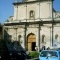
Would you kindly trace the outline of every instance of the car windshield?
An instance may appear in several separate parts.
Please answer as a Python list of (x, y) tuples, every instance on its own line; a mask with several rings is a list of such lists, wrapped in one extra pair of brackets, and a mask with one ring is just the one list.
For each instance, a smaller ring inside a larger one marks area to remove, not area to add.
[(51, 57), (58, 57), (57, 52), (53, 51), (42, 51), (40, 55), (42, 57), (48, 57), (46, 56)]

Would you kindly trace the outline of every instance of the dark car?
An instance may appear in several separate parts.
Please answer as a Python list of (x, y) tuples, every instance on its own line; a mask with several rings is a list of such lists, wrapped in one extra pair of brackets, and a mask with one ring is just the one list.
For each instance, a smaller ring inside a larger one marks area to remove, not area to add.
[(8, 49), (10, 58), (11, 60), (15, 59), (13, 60), (21, 60), (30, 59), (30, 57), (23, 48), (19, 43), (18, 41), (15, 41), (11, 43), (10, 42), (8, 43), (7, 44)]
[(6, 41), (2, 40), (4, 41), (0, 42), (0, 60), (21, 60), (30, 59), (30, 56), (27, 54), (25, 49), (20, 45), (18, 41), (10, 42), (12, 41)]
[[(22, 56), (21, 53), (17, 53), (16, 51), (12, 51), (9, 53), (10, 59), (11, 60), (20, 60), (21, 59), (22, 60)], [(25, 58), (24, 57), (24, 59), (25, 59)]]

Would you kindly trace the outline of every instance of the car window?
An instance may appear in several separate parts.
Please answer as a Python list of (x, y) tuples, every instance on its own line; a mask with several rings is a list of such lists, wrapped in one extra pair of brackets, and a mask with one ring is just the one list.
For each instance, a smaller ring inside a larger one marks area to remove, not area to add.
[(46, 55), (47, 51), (42, 51), (40, 55), (42, 57), (46, 57), (47, 55), (47, 53)]
[(51, 57), (58, 57), (57, 52), (53, 52), (55, 51), (51, 52), (50, 51)]
[(60, 50), (59, 52), (59, 57), (60, 55)]
[(51, 57), (58, 57), (57, 52), (53, 51), (42, 51), (40, 55), (42, 57), (48, 57), (46, 56)]

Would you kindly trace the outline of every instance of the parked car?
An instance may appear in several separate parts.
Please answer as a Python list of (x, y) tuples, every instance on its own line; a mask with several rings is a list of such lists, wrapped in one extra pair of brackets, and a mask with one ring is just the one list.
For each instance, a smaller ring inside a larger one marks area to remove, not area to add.
[(30, 57), (26, 52), (26, 50), (22, 47), (18, 41), (10, 42), (12, 41), (7, 41), (7, 42), (3, 40), (4, 41), (0, 42), (0, 60), (21, 60), (30, 59)]
[(11, 43), (7, 43), (7, 45), (9, 53), (10, 59), (13, 60), (13, 59), (16, 60), (21, 60), (30, 59), (30, 56), (27, 54), (25, 49), (20, 45), (18, 41), (15, 41)]
[(39, 60), (60, 60), (60, 50), (45, 50), (41, 51), (41, 53), (39, 55)]
[(27, 55), (25, 51), (11, 51), (9, 52), (10, 58), (12, 60), (14, 59), (15, 60), (21, 60), (30, 59), (30, 56), (28, 54)]

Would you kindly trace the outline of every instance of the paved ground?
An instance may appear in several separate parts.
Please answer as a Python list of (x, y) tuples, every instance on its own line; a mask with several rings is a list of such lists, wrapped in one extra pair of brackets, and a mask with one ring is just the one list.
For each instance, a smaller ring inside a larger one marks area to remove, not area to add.
[(25, 59), (28, 60), (40, 60), (38, 58), (34, 58), (32, 59)]

